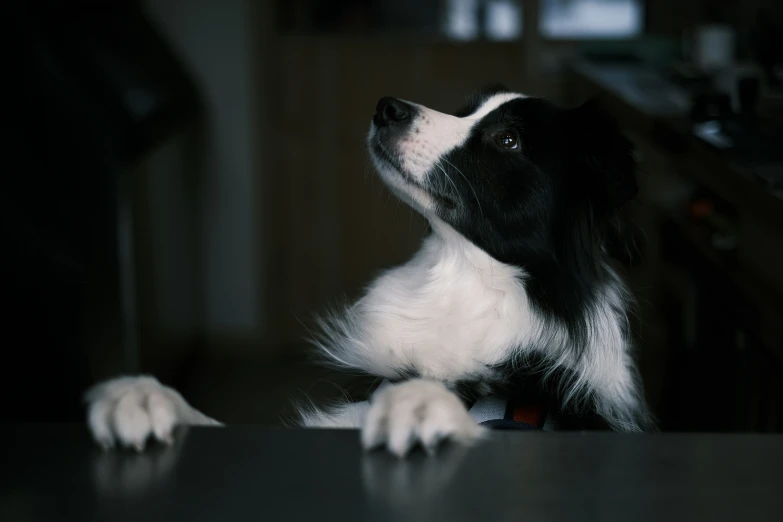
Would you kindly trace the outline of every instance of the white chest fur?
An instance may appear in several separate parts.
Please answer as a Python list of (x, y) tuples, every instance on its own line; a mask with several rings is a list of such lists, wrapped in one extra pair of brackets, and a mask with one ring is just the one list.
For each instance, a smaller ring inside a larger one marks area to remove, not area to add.
[(510, 350), (527, 345), (540, 329), (540, 322), (531, 311), (522, 281), (524, 275), (521, 271), (498, 262), (453, 231), (442, 230), (426, 239), (421, 250), (406, 264), (385, 273), (372, 284), (366, 295), (347, 311), (343, 317), (333, 319), (327, 327), (327, 338), (320, 343), (326, 352), (343, 364), (364, 369), (374, 374), (395, 378), (399, 369), (411, 369), (423, 376), (449, 381), (469, 376), (487, 377), (490, 372), (486, 366), (507, 360)]

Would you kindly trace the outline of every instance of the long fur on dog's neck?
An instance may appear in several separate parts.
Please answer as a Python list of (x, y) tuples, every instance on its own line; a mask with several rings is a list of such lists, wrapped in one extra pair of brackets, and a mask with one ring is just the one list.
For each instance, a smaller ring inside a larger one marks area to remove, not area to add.
[[(526, 268), (499, 262), (444, 223), (431, 218), (432, 233), (412, 260), (381, 275), (369, 288), (365, 296), (339, 314), (323, 319), (317, 345), (332, 364), (392, 379), (415, 375), (436, 379), (453, 386), (468, 380), (484, 392), (530, 371), (559, 376), (557, 384), (564, 407), (590, 408), (617, 431), (640, 431), (649, 423), (630, 352), (626, 315), (630, 299), (621, 280), (603, 259), (593, 266), (594, 277), (579, 276), (584, 305), (566, 313), (579, 314), (565, 318), (545, 307), (546, 290)], [(558, 284), (571, 282), (568, 274), (562, 273)]]

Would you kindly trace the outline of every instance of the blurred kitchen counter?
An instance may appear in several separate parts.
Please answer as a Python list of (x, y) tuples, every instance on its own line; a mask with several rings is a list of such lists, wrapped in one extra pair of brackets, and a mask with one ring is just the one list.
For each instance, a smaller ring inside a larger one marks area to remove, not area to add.
[[(658, 390), (665, 429), (783, 431), (783, 271), (783, 241), (779, 232), (783, 227), (783, 191), (777, 190), (775, 176), (783, 183), (783, 162), (744, 150), (718, 149), (693, 134), (690, 114), (693, 91), (655, 66), (639, 60), (627, 59), (576, 60), (568, 67), (569, 100), (576, 103), (596, 96), (634, 141), (640, 154), (639, 197), (631, 216), (644, 230), (647, 249), (642, 268), (630, 272), (633, 291), (642, 294), (642, 322), (646, 324), (646, 337), (657, 336), (658, 343), (641, 356), (648, 359), (648, 386)], [(733, 209), (736, 247), (726, 250), (715, 248), (706, 232), (689, 217), (688, 200), (695, 190), (707, 191)]]

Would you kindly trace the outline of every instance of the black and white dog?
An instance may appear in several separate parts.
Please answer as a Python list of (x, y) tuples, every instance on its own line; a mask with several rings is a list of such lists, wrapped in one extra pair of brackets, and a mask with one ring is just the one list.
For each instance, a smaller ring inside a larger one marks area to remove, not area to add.
[[(467, 410), (476, 401), (491, 395), (512, 396), (526, 390), (544, 396), (559, 426), (583, 428), (600, 424), (615, 431), (636, 432), (652, 428), (631, 351), (628, 291), (609, 263), (605, 242), (623, 204), (636, 195), (633, 149), (614, 122), (590, 104), (569, 110), (501, 88), (478, 95), (468, 107), (452, 116), (417, 104), (387, 97), (379, 100), (367, 141), (376, 170), (394, 193), (429, 221), (431, 232), (410, 262), (381, 274), (357, 303), (323, 321), (318, 346), (332, 364), (388, 379), (369, 401), (302, 413), (303, 426), (361, 428), (364, 447), (386, 446), (393, 454), (404, 455), (417, 443), (432, 449), (442, 440), (472, 441), (486, 432)], [(88, 421), (95, 439), (106, 447), (118, 442), (142, 449), (149, 435), (167, 443), (176, 424), (219, 424), (191, 407), (179, 394), (150, 377), (125, 377), (103, 383), (88, 391)]]

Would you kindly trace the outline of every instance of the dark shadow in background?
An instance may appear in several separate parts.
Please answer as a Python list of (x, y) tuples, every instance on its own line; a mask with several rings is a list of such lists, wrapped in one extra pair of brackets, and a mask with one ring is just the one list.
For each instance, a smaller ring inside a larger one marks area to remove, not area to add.
[(94, 381), (88, 355), (96, 350), (115, 351), (124, 369), (137, 369), (133, 291), (133, 275), (128, 184), (131, 165), (149, 150), (199, 114), (199, 102), (195, 86), (134, 1), (117, 0), (109, 2), (20, 0), (4, 5), (4, 34), (11, 36), (7, 51), (4, 122), (8, 132), (2, 141), (4, 172), (0, 194), (0, 226), (3, 248), (0, 264), (3, 339), (0, 383), (5, 401), (1, 416), (5, 420), (75, 420), (83, 418), (79, 395)]

